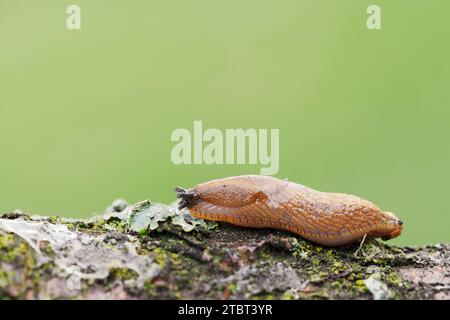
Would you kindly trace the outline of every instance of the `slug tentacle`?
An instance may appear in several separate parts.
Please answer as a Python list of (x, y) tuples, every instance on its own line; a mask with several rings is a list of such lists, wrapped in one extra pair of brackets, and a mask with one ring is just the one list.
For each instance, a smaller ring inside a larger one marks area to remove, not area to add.
[(333, 193), (320, 192), (296, 183), (271, 177), (250, 175), (214, 180), (200, 184), (191, 189), (186, 190), (178, 187), (176, 189), (180, 209), (187, 207), (193, 216), (204, 219), (228, 222), (235, 225), (258, 228), (273, 228), (293, 232), (309, 240), (323, 245), (334, 246), (343, 245), (355, 242), (365, 236), (372, 237), (392, 238), (400, 235), (404, 224), (392, 213), (382, 211), (371, 202), (352, 195)]
[(187, 190), (180, 187), (176, 187), (175, 190), (177, 194), (177, 198), (181, 199), (179, 203), (178, 208), (180, 210), (191, 205), (192, 203), (198, 199), (198, 197), (195, 192), (196, 191), (191, 190)]

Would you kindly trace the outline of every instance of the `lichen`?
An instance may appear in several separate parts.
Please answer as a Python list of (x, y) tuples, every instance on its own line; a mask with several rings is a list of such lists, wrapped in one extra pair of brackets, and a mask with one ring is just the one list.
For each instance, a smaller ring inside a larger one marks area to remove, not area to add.
[(188, 213), (187, 209), (181, 210), (177, 210), (176, 205), (168, 206), (156, 203), (154, 204), (148, 200), (146, 200), (133, 205), (128, 208), (129, 214), (129, 228), (134, 231), (141, 234), (145, 234), (149, 231), (157, 230), (163, 222), (170, 221), (172, 225), (181, 227), (184, 232), (190, 232), (194, 230), (211, 230), (217, 225), (213, 223), (208, 223), (201, 219), (194, 218)]

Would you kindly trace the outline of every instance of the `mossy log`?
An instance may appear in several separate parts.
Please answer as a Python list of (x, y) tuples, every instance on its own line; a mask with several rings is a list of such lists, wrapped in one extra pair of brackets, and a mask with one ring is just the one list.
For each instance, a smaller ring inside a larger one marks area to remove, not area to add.
[(0, 299), (265, 299), (450, 299), (450, 245), (437, 245), (421, 247), (397, 247), (375, 240), (366, 241), (356, 255), (357, 245), (344, 248), (328, 248), (315, 245), (289, 233), (274, 230), (241, 228), (226, 224), (204, 221), (191, 217), (187, 210), (178, 211), (174, 205), (166, 206), (145, 201), (129, 206), (122, 201), (116, 201), (105, 214), (85, 220), (32, 216), (18, 211), (0, 215)]

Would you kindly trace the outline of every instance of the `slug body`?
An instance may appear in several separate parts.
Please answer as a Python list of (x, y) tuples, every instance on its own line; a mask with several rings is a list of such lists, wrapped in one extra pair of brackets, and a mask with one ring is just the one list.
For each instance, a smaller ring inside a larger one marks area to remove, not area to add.
[(399, 236), (403, 228), (402, 223), (394, 214), (382, 211), (372, 203), (356, 196), (345, 194), (320, 192), (296, 183), (267, 176), (248, 175), (215, 180), (200, 184), (189, 190), (176, 188), (180, 200), (179, 208), (187, 207), (192, 215), (199, 218), (218, 221), (224, 221), (235, 225), (256, 228), (271, 228), (289, 231), (313, 242), (327, 246), (339, 246), (353, 243), (364, 237), (381, 237), (386, 240)]

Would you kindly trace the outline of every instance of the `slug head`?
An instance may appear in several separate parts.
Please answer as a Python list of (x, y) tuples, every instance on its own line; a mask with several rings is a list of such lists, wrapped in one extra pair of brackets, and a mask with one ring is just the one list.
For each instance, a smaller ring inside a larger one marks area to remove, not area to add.
[(383, 216), (385, 220), (384, 224), (375, 232), (377, 236), (380, 236), (383, 240), (387, 240), (392, 239), (398, 237), (401, 233), (403, 229), (403, 222), (395, 216), (395, 214), (391, 212), (383, 212)]

